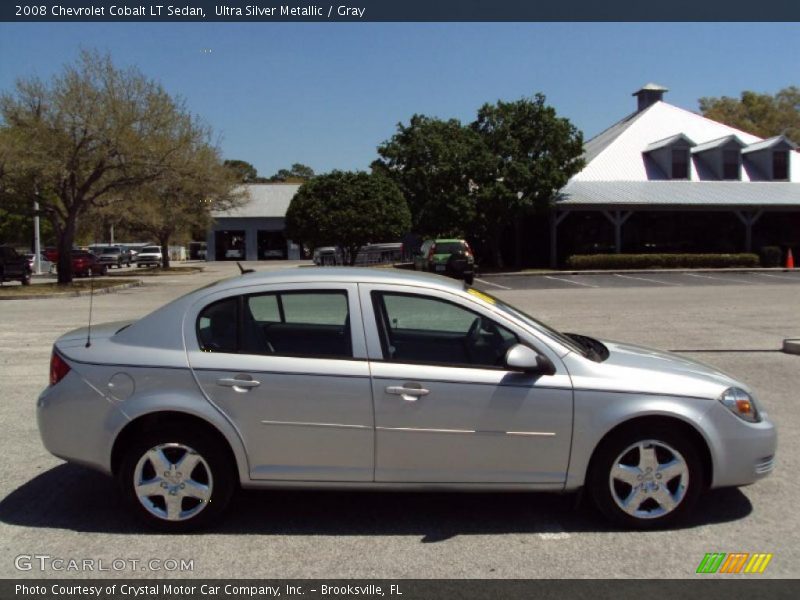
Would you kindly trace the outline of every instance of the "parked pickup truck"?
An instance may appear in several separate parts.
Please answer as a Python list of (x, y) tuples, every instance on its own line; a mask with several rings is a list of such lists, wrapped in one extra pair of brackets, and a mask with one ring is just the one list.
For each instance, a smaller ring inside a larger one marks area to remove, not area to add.
[(29, 285), (31, 281), (31, 269), (28, 261), (26, 257), (17, 253), (13, 248), (6, 246), (0, 246), (0, 283), (8, 281), (19, 281), (24, 285)]

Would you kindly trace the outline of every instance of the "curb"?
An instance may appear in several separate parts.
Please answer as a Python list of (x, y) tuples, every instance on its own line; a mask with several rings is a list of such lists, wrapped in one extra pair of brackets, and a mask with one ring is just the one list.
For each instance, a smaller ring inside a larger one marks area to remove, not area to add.
[(38, 294), (22, 295), (11, 297), (6, 297), (0, 296), (0, 301), (19, 300), (28, 300), (54, 298), (75, 297), (87, 296), (93, 293), (94, 295), (114, 293), (126, 289), (143, 286), (145, 284), (140, 280), (136, 280), (138, 281), (103, 288), (99, 288), (94, 290), (82, 290), (67, 292), (59, 292), (48, 294)]
[(490, 273), (479, 273), (475, 276), (486, 277), (509, 277), (563, 275), (592, 275), (603, 274), (607, 275), (620, 274), (650, 274), (655, 275), (661, 273), (726, 273), (791, 272), (794, 270), (781, 267), (775, 268), (722, 268), (676, 269), (641, 269), (619, 270), (556, 270), (536, 272), (512, 272)]
[(785, 339), (783, 342), (783, 347), (782, 349), (784, 353), (791, 354), (800, 355), (800, 339)]

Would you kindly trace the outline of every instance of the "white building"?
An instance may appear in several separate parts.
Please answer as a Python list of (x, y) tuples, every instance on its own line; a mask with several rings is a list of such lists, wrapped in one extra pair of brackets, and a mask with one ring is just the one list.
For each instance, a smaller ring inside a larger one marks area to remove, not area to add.
[[(663, 101), (666, 88), (649, 83), (633, 94), (638, 100), (637, 110), (585, 143), (585, 167), (569, 181), (557, 197), (551, 219), (551, 264), (555, 266), (560, 255), (598, 251), (640, 251), (644, 248), (693, 251), (720, 249), (731, 251), (752, 251), (763, 245), (793, 245), (800, 240), (800, 156), (794, 143), (783, 135), (765, 140)], [(703, 240), (696, 229), (704, 227), (707, 231)], [(562, 244), (556, 234), (571, 238)]]
[(211, 213), (215, 220), (207, 236), (207, 260), (238, 260), (301, 259), (300, 246), (285, 237), (285, 216), (292, 199), (299, 188), (301, 184), (275, 183), (243, 185), (240, 189), (244, 194), (246, 201), (240, 206), (230, 210)]

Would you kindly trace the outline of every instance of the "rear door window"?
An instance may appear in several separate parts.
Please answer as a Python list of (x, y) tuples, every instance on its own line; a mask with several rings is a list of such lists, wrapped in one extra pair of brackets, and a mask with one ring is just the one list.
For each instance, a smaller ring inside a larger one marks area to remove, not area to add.
[(342, 290), (316, 291), (310, 292), (279, 292), (244, 296), (228, 299), (209, 305), (199, 315), (197, 329), (201, 350), (215, 352), (237, 352), (262, 355), (319, 357), (324, 358), (353, 358), (347, 292)]

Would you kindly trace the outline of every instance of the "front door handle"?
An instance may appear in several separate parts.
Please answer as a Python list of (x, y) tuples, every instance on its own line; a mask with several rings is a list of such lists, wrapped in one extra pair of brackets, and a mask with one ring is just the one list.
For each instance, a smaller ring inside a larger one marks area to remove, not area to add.
[(250, 377), (244, 378), (246, 376), (239, 376), (235, 378), (221, 378), (216, 381), (217, 385), (228, 387), (233, 387), (236, 392), (245, 392), (252, 388), (258, 387), (260, 385), (260, 381), (254, 380)]
[(405, 400), (410, 402), (415, 401), (420, 397), (428, 395), (430, 390), (423, 388), (418, 384), (406, 384), (403, 386), (387, 386), (385, 389), (386, 393), (395, 395), (399, 395)]

